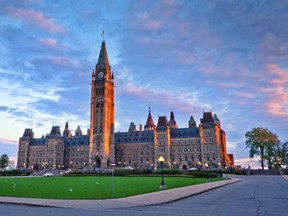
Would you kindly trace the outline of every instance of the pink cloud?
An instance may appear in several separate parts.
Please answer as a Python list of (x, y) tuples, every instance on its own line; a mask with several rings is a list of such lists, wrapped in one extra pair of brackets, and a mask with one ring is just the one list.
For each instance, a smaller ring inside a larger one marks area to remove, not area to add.
[(274, 90), (270, 95), (269, 100), (266, 104), (267, 109), (270, 114), (280, 116), (284, 116), (288, 117), (288, 92), (284, 89), (286, 88), (276, 88), (278, 89), (274, 89)]
[(18, 141), (7, 139), (0, 137), (0, 145), (2, 143), (6, 145), (8, 144), (9, 145), (18, 145)]
[(237, 91), (239, 92), (236, 92), (233, 94), (244, 99), (253, 99), (255, 96), (255, 94), (247, 92), (243, 92)]
[(288, 75), (287, 77), (288, 71), (284, 71), (280, 69), (278, 65), (274, 64), (270, 64), (266, 67), (270, 74), (274, 76), (271, 81), (270, 83), (273, 85), (278, 86), (285, 86), (283, 85), (288, 84)]
[(270, 83), (271, 88), (270, 86), (268, 93), (268, 100), (266, 103), (266, 107), (269, 114), (279, 116), (283, 116), (288, 117), (288, 91), (286, 87), (288, 84), (288, 76), (287, 78), (288, 71), (284, 71), (280, 69), (278, 65), (274, 64), (270, 64), (266, 66), (266, 67), (269, 73), (274, 76), (271, 80)]
[(260, 48), (269, 56), (274, 55), (273, 57), (276, 55), (278, 57), (283, 55), (284, 57), (286, 54), (288, 49), (288, 45), (284, 43), (283, 43), (279, 40), (279, 36), (274, 33), (270, 32), (265, 36), (263, 41), (260, 45)]
[(145, 30), (157, 30), (161, 28), (162, 26), (162, 22), (160, 21), (159, 20), (156, 15), (158, 15), (150, 11), (151, 12), (143, 12), (136, 14), (136, 20), (133, 20), (132, 24)]
[(171, 92), (158, 89), (152, 88), (149, 86), (139, 87), (129, 83), (126, 87), (122, 89), (122, 92), (126, 94), (132, 95), (135, 97), (140, 98), (145, 100), (149, 99), (149, 102), (153, 102), (164, 105), (165, 106), (169, 109), (174, 108), (186, 113), (191, 114), (191, 112), (197, 108), (209, 108), (211, 107), (206, 104), (204, 104), (198, 101), (195, 95), (187, 93), (179, 93), (179, 95), (178, 96), (176, 92), (171, 93)]
[(49, 38), (43, 38), (45, 39), (40, 39), (39, 42), (44, 45), (53, 47), (57, 45), (57, 41), (55, 39)]
[(64, 57), (56, 56), (51, 57), (50, 59), (53, 63), (62, 67), (72, 66), (75, 67), (79, 67), (81, 63), (77, 60), (73, 61), (71, 59)]
[(65, 44), (59, 44), (59, 43), (56, 39), (52, 38), (41, 38), (43, 39), (39, 39), (39, 43), (42, 45), (53, 48), (57, 49), (66, 50), (70, 48)]
[(6, 10), (10, 16), (29, 22), (47, 30), (51, 32), (60, 33), (64, 33), (65, 31), (64, 27), (58, 25), (54, 19), (46, 17), (44, 14), (38, 11), (31, 9), (17, 9), (10, 7), (9, 6)]
[(162, 27), (162, 23), (160, 21), (154, 20), (145, 20), (145, 21), (141, 23), (141, 25), (138, 23), (137, 25), (142, 27), (143, 29), (148, 30), (157, 30), (161, 28)]

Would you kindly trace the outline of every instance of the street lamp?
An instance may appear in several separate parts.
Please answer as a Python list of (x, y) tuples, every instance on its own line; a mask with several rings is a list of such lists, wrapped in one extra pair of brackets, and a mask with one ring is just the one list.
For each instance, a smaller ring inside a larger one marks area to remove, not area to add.
[[(207, 177), (206, 182), (209, 182), (209, 173), (207, 173)], [(208, 168), (208, 163), (205, 163), (206, 171)]]
[(160, 164), (161, 171), (162, 181), (160, 186), (160, 190), (165, 190), (166, 188), (165, 183), (164, 185), (164, 180), (162, 168), (163, 164), (165, 160), (161, 155), (158, 160), (158, 161)]
[(116, 164), (115, 163), (111, 163), (110, 165), (112, 169), (111, 168), (112, 176), (112, 196), (114, 200), (115, 195), (115, 191), (114, 176), (114, 169)]

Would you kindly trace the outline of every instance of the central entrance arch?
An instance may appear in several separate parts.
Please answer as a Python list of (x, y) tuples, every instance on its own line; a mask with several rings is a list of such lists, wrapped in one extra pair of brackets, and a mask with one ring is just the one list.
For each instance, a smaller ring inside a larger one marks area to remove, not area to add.
[(97, 156), (96, 161), (96, 168), (100, 168), (101, 166), (101, 162), (99, 158)]
[(182, 170), (187, 170), (187, 166), (188, 165), (184, 164), (183, 163)]
[(99, 157), (97, 156), (93, 159), (92, 163), (93, 165), (93, 169), (95, 170), (97, 168), (101, 168), (101, 161)]

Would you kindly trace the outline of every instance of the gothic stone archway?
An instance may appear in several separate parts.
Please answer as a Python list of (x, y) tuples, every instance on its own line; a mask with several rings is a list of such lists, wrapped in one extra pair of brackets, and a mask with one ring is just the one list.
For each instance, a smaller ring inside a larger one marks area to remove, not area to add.
[(93, 160), (92, 162), (94, 170), (97, 168), (101, 168), (101, 161), (99, 157), (97, 155)]

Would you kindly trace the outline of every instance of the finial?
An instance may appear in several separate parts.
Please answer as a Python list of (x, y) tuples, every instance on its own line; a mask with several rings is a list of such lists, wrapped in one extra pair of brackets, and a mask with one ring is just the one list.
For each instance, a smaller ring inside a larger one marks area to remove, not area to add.
[(102, 39), (103, 37), (103, 43), (104, 41), (104, 29), (101, 34)]

